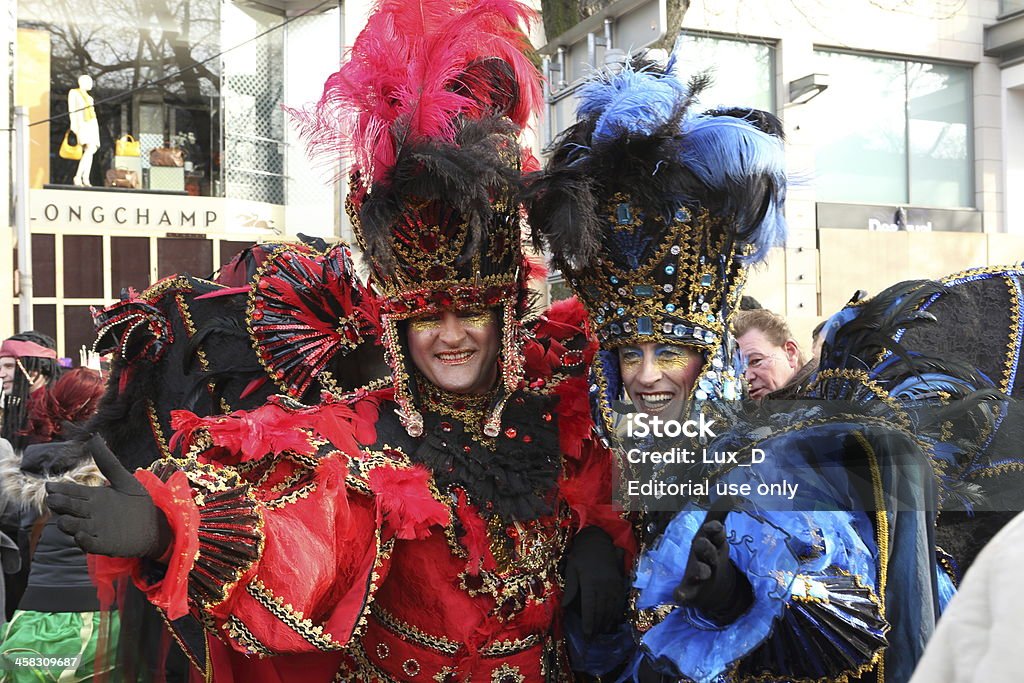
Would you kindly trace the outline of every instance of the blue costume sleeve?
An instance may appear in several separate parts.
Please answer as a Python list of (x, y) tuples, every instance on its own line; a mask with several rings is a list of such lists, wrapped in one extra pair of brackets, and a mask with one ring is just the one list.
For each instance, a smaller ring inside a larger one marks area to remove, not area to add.
[[(656, 668), (700, 683), (713, 681), (737, 664), (750, 675), (770, 674), (781, 677), (818, 678), (858, 669), (870, 663), (885, 644), (885, 625), (875, 590), (876, 574), (869, 550), (855, 532), (851, 512), (771, 512), (760, 514), (732, 511), (726, 521), (731, 560), (752, 584), (753, 605), (730, 625), (719, 627), (693, 608), (676, 606), (662, 621), (642, 635), (642, 652), (656, 661)], [(706, 514), (703, 510), (692, 508), (677, 514), (656, 546), (641, 558), (634, 585), (638, 592), (637, 608), (642, 610), (674, 605), (673, 591), (679, 585), (688, 558), (690, 545)]]
[(757, 515), (733, 511), (726, 519), (730, 558), (751, 584), (754, 603), (730, 625), (720, 628), (694, 608), (676, 606), (673, 593), (681, 581), (691, 542), (707, 512), (691, 508), (676, 515), (655, 547), (641, 558), (634, 586), (638, 591), (637, 608), (643, 610), (675, 605), (666, 617), (642, 636), (642, 652), (655, 660), (657, 669), (701, 683), (715, 680), (739, 662), (744, 672), (796, 678), (819, 678), (857, 670), (871, 662), (885, 644), (885, 625), (876, 593), (876, 575), (870, 553), (855, 531), (851, 512), (770, 512)]

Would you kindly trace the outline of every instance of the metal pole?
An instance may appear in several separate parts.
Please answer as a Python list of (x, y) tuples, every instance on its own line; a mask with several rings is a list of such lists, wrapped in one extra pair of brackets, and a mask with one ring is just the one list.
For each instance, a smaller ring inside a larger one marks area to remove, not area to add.
[(28, 208), (29, 186), (29, 142), (27, 109), (23, 106), (16, 106), (14, 113), (15, 145), (15, 162), (14, 195), (15, 207), (14, 216), (17, 240), (18, 269), (19, 273), (19, 313), (18, 330), (23, 332), (34, 328), (32, 304), (33, 292), (31, 237)]

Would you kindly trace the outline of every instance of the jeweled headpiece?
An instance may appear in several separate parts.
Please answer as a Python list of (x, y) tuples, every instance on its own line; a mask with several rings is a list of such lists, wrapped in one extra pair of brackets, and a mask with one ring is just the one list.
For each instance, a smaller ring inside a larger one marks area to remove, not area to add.
[(322, 98), (313, 111), (296, 113), (315, 151), (342, 152), (354, 159), (347, 209), (360, 245), (371, 263), (374, 283), (382, 294), (382, 340), (392, 365), (402, 420), (411, 435), (422, 434), (422, 418), (414, 403), (407, 360), (399, 334), (399, 322), (414, 316), (454, 308), (498, 308), (501, 325), (501, 386), (487, 426), (496, 431), (504, 398), (519, 385), (522, 373), (519, 321), (526, 301), (526, 277), (520, 233), (520, 183), (525, 156), (516, 139), (541, 102), (539, 73), (524, 52), (530, 47), (521, 27), (534, 13), (516, 0), (386, 0), (379, 4), (352, 48), (349, 61), (327, 81)]
[(738, 303), (747, 268), (783, 241), (785, 230), (782, 212), (786, 183), (780, 125), (772, 115), (752, 110), (720, 110), (693, 116), (688, 110), (708, 80), (702, 76), (684, 84), (673, 71), (674, 60), (664, 67), (637, 59), (614, 70), (603, 71), (579, 90), (578, 122), (563, 133), (545, 170), (534, 178), (529, 191), (530, 224), (588, 310), (604, 349), (596, 369), (603, 392), (602, 410), (610, 426), (609, 404), (621, 394), (615, 348), (628, 344), (655, 342), (692, 346), (704, 352), (707, 363), (694, 388), (695, 398), (730, 397), (735, 391), (728, 376), (732, 353), (727, 347), (728, 322)]

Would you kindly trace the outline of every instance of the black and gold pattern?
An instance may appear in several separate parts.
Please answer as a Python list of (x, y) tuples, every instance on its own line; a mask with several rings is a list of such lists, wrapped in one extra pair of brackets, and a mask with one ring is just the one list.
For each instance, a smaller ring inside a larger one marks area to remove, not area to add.
[(560, 264), (571, 285), (585, 304), (604, 348), (647, 342), (671, 343), (710, 349), (720, 343), (725, 326), (726, 313), (735, 309), (746, 272), (738, 260), (740, 248), (733, 244), (733, 253), (724, 253), (726, 238), (719, 220), (698, 205), (681, 203), (670, 217), (654, 213), (635, 203), (625, 194), (616, 192), (607, 206), (604, 214), (610, 228), (605, 233), (596, 262), (587, 267), (575, 269), (566, 261)]

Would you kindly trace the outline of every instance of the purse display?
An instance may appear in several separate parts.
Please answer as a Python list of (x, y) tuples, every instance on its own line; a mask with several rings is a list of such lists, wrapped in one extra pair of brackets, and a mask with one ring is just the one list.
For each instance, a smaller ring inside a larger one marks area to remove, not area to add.
[(141, 186), (139, 176), (134, 170), (116, 168), (107, 170), (105, 176), (105, 186), (110, 187), (128, 188), (137, 189)]
[(149, 153), (150, 165), (160, 167), (183, 167), (185, 155), (184, 150), (180, 148), (170, 147), (153, 148)]
[[(81, 160), (84, 152), (82, 147), (78, 142), (77, 137), (69, 128), (65, 134), (60, 145), (58, 153), (59, 157), (74, 161)], [(73, 141), (70, 139), (74, 136)]]
[(115, 156), (128, 156), (137, 157), (141, 156), (141, 143), (130, 134), (126, 134), (115, 140)]

